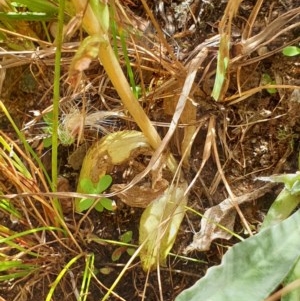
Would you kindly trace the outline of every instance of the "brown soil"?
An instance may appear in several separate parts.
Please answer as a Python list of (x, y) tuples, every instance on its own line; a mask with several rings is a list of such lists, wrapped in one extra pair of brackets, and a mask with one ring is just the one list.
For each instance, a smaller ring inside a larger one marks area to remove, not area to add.
[[(286, 58), (277, 49), (299, 37), (299, 25), (272, 40), (232, 65), (229, 77), (229, 86), (222, 102), (216, 102), (210, 97), (213, 86), (216, 64), (216, 47), (210, 47), (208, 56), (196, 77), (193, 100), (196, 111), (195, 126), (201, 127), (193, 144), (189, 161), (184, 164), (183, 171), (189, 183), (193, 180), (202, 163), (209, 122), (214, 117), (218, 156), (212, 152), (201, 173), (196, 179), (190, 193), (188, 206), (201, 213), (218, 204), (228, 197), (228, 192), (218, 174), (217, 161), (219, 161), (232, 192), (237, 196), (249, 194), (260, 189), (265, 183), (255, 181), (255, 177), (271, 175), (275, 173), (294, 172), (298, 170), (300, 94), (299, 90), (278, 88), (273, 94), (263, 89), (244, 99), (229, 99), (238, 93), (239, 87), (244, 92), (260, 86), (262, 74), (268, 74), (276, 84), (300, 86), (299, 56)], [(170, 301), (204, 275), (209, 267), (218, 264), (228, 247), (236, 243), (235, 239), (216, 239), (209, 246), (209, 250), (199, 252), (193, 248), (188, 254), (184, 253), (200, 229), (200, 217), (188, 212), (182, 224), (166, 268), (162, 267), (159, 275), (156, 270), (147, 275), (141, 268), (136, 259), (113, 291), (122, 298), (111, 296), (108, 300), (143, 300), (159, 300)], [(186, 64), (195, 54), (198, 45), (218, 34), (218, 25), (224, 13), (227, 1), (156, 1), (148, 3), (165, 34), (165, 38), (182, 64)], [(1, 97), (20, 129), (33, 119), (32, 110), (43, 110), (51, 105), (53, 76), (53, 66), (36, 60), (30, 64), (7, 68)], [(167, 103), (170, 91), (159, 91), (160, 82), (166, 82), (173, 76), (172, 71), (176, 70), (171, 58), (160, 44), (154, 27), (149, 23), (140, 1), (125, 1), (126, 11), (141, 29), (144, 25), (144, 36), (135, 42), (148, 49), (157, 57), (168, 63), (169, 70), (153, 59), (148, 61), (148, 71), (143, 71), (143, 83), (151, 93), (143, 105), (162, 137), (166, 132), (173, 113), (172, 104)], [(123, 129), (137, 129), (132, 119), (128, 116), (110, 83), (102, 87), (105, 74), (96, 61), (85, 74), (86, 83), (92, 83), (86, 91), (75, 98), (63, 78), (61, 92), (63, 96), (61, 107), (64, 113), (71, 112), (70, 105), (81, 108), (84, 97), (92, 114), (96, 109), (122, 111), (122, 117), (111, 117), (105, 126), (111, 131)], [(104, 239), (118, 241), (121, 234), (129, 230), (133, 232), (132, 244), (138, 244), (138, 225), (143, 209), (130, 207), (116, 198), (117, 211), (91, 212), (81, 227), (83, 235), (96, 235)], [(55, 242), (50, 248), (58, 258), (55, 268), (42, 278), (40, 273), (21, 282), (0, 284), (0, 296), (6, 300), (43, 300), (58, 272), (74, 255)], [(93, 279), (88, 300), (100, 300), (116, 279), (130, 257), (125, 251), (117, 262), (113, 262), (111, 256), (117, 247), (109, 243), (103, 244), (81, 240), (83, 252), (94, 254), (98, 283)], [(268, 209), (281, 187), (273, 186), (241, 205), (242, 212), (255, 233)], [(61, 145), (59, 149), (60, 175), (67, 180), (62, 191), (75, 191), (78, 179), (78, 166), (71, 163), (69, 157), (75, 153), (75, 162), (81, 161), (87, 147), (79, 155), (76, 143), (70, 146)], [(263, 4), (253, 25), (252, 36), (256, 35), (279, 16), (297, 7), (296, 1), (274, 1)], [(67, 275), (54, 294), (53, 300), (76, 300), (72, 285), (73, 281), (79, 285), (84, 264), (83, 258)], [(256, 1), (243, 1), (233, 24), (232, 50), (231, 57), (235, 57), (243, 30)], [(42, 148), (40, 136), (44, 133), (39, 122), (24, 132), (41, 157), (46, 167), (51, 167), (49, 152)], [(170, 150), (179, 161), (181, 157), (180, 145), (187, 121), (183, 121), (170, 145)], [(115, 170), (113, 183), (128, 183), (133, 176), (124, 177), (124, 170)], [(85, 140), (90, 144), (103, 134), (88, 128), (85, 133)], [(73, 215), (72, 207), (64, 208), (67, 222), (72, 229), (72, 221), (78, 221), (80, 216)], [(0, 115), (1, 130), (14, 137), (13, 133), (5, 118)], [(234, 230), (247, 238), (239, 217), (234, 222)], [(1, 223), (9, 228), (14, 227), (7, 216), (0, 212)], [(4, 186), (5, 174), (1, 171), (0, 180)], [(67, 70), (69, 65), (63, 65), (63, 75)], [(110, 269), (108, 274), (103, 273), (103, 268)], [(36, 284), (28, 290), (25, 285)], [(293, 22), (299, 22), (299, 16)]]

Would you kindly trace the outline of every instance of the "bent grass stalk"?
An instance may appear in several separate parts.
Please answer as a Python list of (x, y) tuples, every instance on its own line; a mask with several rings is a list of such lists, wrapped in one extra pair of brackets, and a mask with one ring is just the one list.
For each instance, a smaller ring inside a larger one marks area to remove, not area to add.
[[(108, 7), (101, 7), (99, 10), (97, 0), (93, 0), (88, 3), (84, 0), (73, 0), (72, 2), (78, 15), (84, 13), (82, 20), (83, 26), (91, 37), (95, 36), (102, 37), (103, 41), (99, 45), (98, 57), (112, 83), (120, 97), (124, 105), (149, 141), (150, 145), (156, 150), (161, 145), (161, 139), (156, 130), (149, 119), (147, 115), (139, 104), (132, 91), (124, 74), (116, 56), (112, 48), (107, 35), (108, 28), (106, 23), (109, 16)], [(177, 165), (175, 159), (171, 158), (168, 161), (168, 165), (171, 171), (175, 172)], [(102, 15), (102, 19), (98, 17)]]
[(80, 258), (84, 256), (84, 255), (82, 252), (80, 255), (79, 253), (76, 257), (72, 258), (60, 272), (52, 284), (48, 293), (46, 297), (45, 301), (51, 301), (52, 299), (52, 297), (57, 286), (61, 281), (64, 276), (69, 270), (71, 266), (77, 262)]

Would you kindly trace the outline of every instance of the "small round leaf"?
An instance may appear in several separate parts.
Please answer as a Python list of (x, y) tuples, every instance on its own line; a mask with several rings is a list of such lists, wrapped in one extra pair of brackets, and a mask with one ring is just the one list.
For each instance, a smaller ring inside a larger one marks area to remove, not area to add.
[(92, 205), (94, 201), (93, 199), (80, 199), (78, 203), (76, 204), (76, 208), (78, 212), (81, 212), (89, 209)]

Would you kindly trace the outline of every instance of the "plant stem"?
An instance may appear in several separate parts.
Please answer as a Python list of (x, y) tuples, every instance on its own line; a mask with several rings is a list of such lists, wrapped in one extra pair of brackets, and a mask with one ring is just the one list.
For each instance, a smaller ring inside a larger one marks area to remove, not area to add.
[[(97, 35), (103, 37), (103, 42), (100, 43), (98, 57), (102, 64), (107, 74), (120, 97), (124, 106), (129, 112), (153, 148), (156, 149), (161, 145), (161, 139), (155, 128), (135, 97), (126, 78), (111, 46), (108, 36), (108, 32), (106, 31), (101, 19), (97, 18), (98, 14), (92, 9), (92, 5), (88, 4), (82, 0), (72, 0), (73, 4), (78, 14), (84, 12), (84, 15), (82, 19), (83, 25), (90, 36)], [(167, 163), (171, 171), (175, 173), (177, 166), (176, 160), (171, 155)]]
[(99, 50), (99, 58), (106, 72), (112, 83), (119, 95), (124, 105), (136, 122), (149, 141), (150, 145), (155, 149), (160, 145), (161, 139), (153, 125), (133, 94), (126, 78), (112, 49), (110, 44), (106, 45), (102, 43)]
[[(55, 67), (54, 79), (53, 102), (53, 112), (52, 135), (52, 161), (51, 165), (52, 169), (52, 188), (53, 192), (57, 192), (58, 168), (57, 164), (58, 150), (58, 126), (59, 110), (60, 88), (60, 74), (61, 70), (60, 66), (61, 62), (61, 52), (63, 36), (63, 27), (65, 0), (60, 0), (59, 3), (58, 28), (58, 33), (56, 37)], [(61, 205), (56, 197), (52, 199), (54, 207), (58, 212), (59, 216), (63, 217)]]

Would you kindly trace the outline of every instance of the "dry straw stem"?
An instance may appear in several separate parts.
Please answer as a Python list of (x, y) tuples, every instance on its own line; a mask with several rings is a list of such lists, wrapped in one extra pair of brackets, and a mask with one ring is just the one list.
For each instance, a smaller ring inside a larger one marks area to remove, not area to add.
[(295, 90), (293, 89), (299, 90), (300, 88), (299, 86), (289, 85), (263, 85), (265, 86), (261, 86), (254, 88), (253, 88), (244, 92), (238, 93), (233, 95), (226, 98), (225, 99), (226, 102), (229, 102), (229, 105), (232, 105), (244, 100), (257, 93), (267, 89), (290, 89)]
[(149, 141), (149, 142), (154, 149), (157, 149), (161, 142), (160, 137), (146, 114), (141, 107), (133, 94), (126, 78), (114, 53), (107, 36), (107, 33), (103, 31), (99, 21), (93, 11), (90, 5), (84, 0), (73, 0), (74, 7), (75, 7), (78, 14), (84, 13), (82, 21), (83, 26), (90, 36), (98, 35), (103, 37), (103, 41), (100, 45), (99, 50), (98, 57), (120, 97), (125, 107), (133, 117), (137, 124), (141, 129)]

